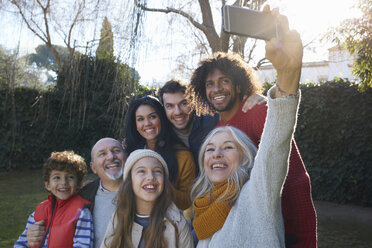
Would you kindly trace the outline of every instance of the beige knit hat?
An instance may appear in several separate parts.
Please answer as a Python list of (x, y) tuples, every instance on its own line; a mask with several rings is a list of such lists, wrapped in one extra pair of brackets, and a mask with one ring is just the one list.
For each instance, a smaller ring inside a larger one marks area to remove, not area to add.
[(165, 161), (162, 157), (161, 155), (154, 151), (149, 149), (139, 149), (137, 150), (136, 150), (131, 153), (130, 154), (125, 163), (123, 174), (123, 180), (127, 179), (128, 174), (136, 162), (141, 159), (145, 157), (152, 157), (158, 160), (163, 167), (166, 175), (168, 178), (169, 174), (167, 165)]

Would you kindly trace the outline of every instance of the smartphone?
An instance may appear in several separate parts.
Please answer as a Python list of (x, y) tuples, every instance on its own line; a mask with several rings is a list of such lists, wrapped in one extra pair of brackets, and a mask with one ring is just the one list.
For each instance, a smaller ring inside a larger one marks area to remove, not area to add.
[(247, 8), (239, 7), (231, 5), (224, 5), (222, 8), (222, 26), (224, 31), (233, 34), (255, 38), (259, 39), (268, 40), (275, 37), (279, 39), (281, 38), (281, 31), (276, 18), (270, 14), (254, 10)]

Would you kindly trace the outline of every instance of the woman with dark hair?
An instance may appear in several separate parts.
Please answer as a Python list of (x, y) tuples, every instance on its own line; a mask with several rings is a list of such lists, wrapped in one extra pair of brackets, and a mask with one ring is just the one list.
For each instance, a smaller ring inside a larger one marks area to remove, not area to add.
[(105, 239), (100, 248), (114, 248), (129, 247), (152, 248), (178, 247), (185, 248), (194, 247), (191, 234), (190, 228), (186, 221), (176, 206), (172, 202), (173, 194), (173, 190), (170, 182), (167, 175), (169, 175), (167, 165), (163, 158), (157, 153), (148, 149), (138, 149), (130, 154), (125, 164), (123, 176), (124, 181), (118, 191), (116, 209), (108, 225), (105, 236)]
[(135, 150), (145, 148), (153, 150), (160, 154), (166, 160), (169, 170), (169, 179), (175, 190), (175, 203), (178, 208), (185, 210), (191, 206), (190, 192), (195, 176), (196, 167), (193, 158), (192, 154), (182, 143), (174, 132), (165, 114), (164, 109), (156, 97), (149, 96), (145, 96), (134, 100), (130, 104), (126, 117), (125, 134), (125, 140), (124, 144), (126, 152), (129, 154)]

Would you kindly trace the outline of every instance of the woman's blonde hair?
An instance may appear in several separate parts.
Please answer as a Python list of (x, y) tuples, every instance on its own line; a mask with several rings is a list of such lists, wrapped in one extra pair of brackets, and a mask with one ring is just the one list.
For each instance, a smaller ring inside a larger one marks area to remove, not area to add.
[(228, 183), (227, 190), (231, 184), (235, 184), (236, 187), (233, 188), (232, 192), (228, 194), (224, 194), (219, 200), (227, 200), (231, 206), (235, 201), (239, 195), (240, 191), (244, 184), (249, 178), (251, 169), (253, 168), (254, 158), (257, 152), (257, 148), (249, 138), (243, 132), (238, 129), (234, 127), (229, 126), (219, 127), (211, 131), (205, 139), (200, 149), (198, 160), (199, 164), (200, 173), (196, 181), (193, 186), (191, 191), (191, 195), (192, 201), (205, 195), (211, 192), (212, 187), (214, 186), (206, 174), (204, 166), (204, 157), (206, 148), (212, 137), (218, 133), (225, 132), (230, 134), (233, 138), (241, 152), (242, 158), (235, 172), (229, 177), (227, 183)]

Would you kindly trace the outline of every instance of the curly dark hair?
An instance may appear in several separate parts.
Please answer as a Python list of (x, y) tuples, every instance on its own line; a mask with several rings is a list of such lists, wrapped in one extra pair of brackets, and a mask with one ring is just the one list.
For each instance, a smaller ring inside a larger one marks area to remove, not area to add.
[(240, 88), (240, 93), (238, 96), (241, 101), (243, 99), (244, 95), (249, 96), (255, 93), (262, 93), (262, 87), (260, 82), (254, 69), (248, 66), (248, 64), (243, 60), (239, 54), (235, 53), (230, 53), (218, 52), (213, 54), (214, 55), (201, 60), (192, 75), (190, 85), (186, 92), (188, 100), (193, 103), (194, 107), (203, 114), (212, 113), (216, 112), (211, 104), (209, 104), (206, 94), (205, 83), (207, 76), (216, 69), (218, 69), (231, 79), (234, 86)]
[(50, 156), (46, 161), (43, 166), (43, 180), (48, 183), (52, 170), (65, 171), (76, 174), (77, 178), (77, 185), (80, 187), (84, 176), (87, 174), (87, 166), (84, 158), (77, 154), (72, 151), (65, 151), (61, 152), (52, 152)]

